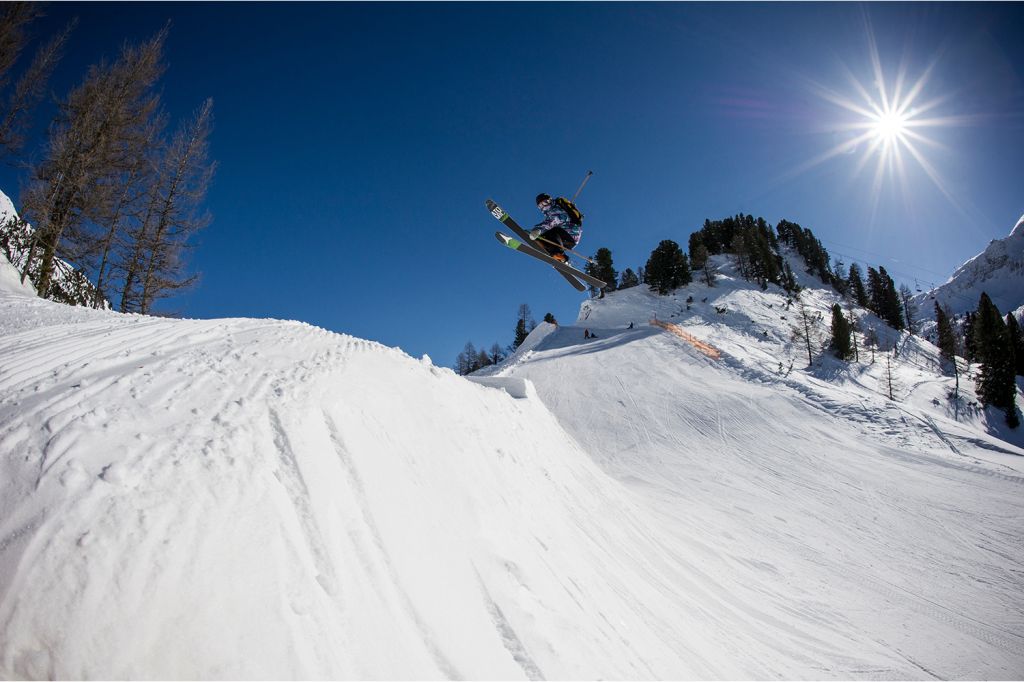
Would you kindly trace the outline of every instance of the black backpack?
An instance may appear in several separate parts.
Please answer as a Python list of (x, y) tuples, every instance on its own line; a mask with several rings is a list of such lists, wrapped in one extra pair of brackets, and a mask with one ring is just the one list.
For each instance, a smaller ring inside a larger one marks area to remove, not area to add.
[(555, 204), (567, 213), (569, 218), (569, 224), (572, 226), (581, 226), (584, 216), (578, 208), (569, 200), (563, 197), (559, 197), (554, 200)]

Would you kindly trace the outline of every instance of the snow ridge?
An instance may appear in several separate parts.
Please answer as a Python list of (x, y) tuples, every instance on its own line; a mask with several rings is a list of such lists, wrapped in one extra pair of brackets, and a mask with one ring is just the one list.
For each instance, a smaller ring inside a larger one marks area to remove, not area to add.
[(615, 481), (600, 471), (537, 399), (515, 399), (383, 346), (293, 322), (266, 320), (169, 320), (75, 308), (0, 292), (0, 319), (15, 320), (0, 343), (0, 624), (0, 677), (546, 678), (707, 676), (720, 669), (738, 677), (759, 669), (752, 663), (700, 661), (718, 624), (682, 641), (690, 599), (673, 588), (690, 569), (684, 557), (670, 557), (650, 518)]
[(948, 307), (955, 315), (976, 309), (982, 292), (987, 293), (999, 310), (1004, 314), (1024, 308), (1024, 216), (1022, 216), (1008, 236), (1002, 239), (992, 241), (983, 252), (970, 259), (958, 268), (947, 282), (932, 291), (919, 293), (913, 298), (923, 316), (930, 319), (934, 317), (934, 303)]
[[(714, 288), (697, 283), (663, 297), (638, 287), (584, 302), (575, 325), (538, 325), (514, 357), (473, 381), (375, 343), (296, 322), (252, 319), (172, 320), (63, 306), (0, 287), (0, 656), (0, 678), (563, 678), (840, 679), (1011, 678), (1024, 668), (1019, 532), (1024, 516), (1024, 443), (964, 387), (957, 403), (932, 344), (896, 333), (862, 310), (857, 314), (890, 350), (848, 365), (818, 355), (811, 368), (792, 334), (797, 304), (774, 286), (763, 291), (738, 278), (726, 258), (716, 259), (722, 274)], [(824, 315), (839, 298), (805, 277), (802, 304)], [(688, 340), (645, 321), (655, 319), (719, 351), (715, 360)]]

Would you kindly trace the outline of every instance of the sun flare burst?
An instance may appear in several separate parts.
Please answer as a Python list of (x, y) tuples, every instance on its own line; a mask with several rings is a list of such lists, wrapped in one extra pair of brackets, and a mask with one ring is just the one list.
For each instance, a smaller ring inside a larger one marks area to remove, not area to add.
[(926, 152), (930, 150), (950, 150), (927, 133), (943, 127), (972, 124), (974, 117), (943, 115), (938, 113), (951, 96), (929, 94), (929, 84), (938, 62), (935, 57), (914, 80), (909, 79), (906, 61), (902, 62), (892, 78), (888, 78), (869, 22), (865, 16), (865, 30), (871, 67), (870, 80), (867, 85), (843, 64), (843, 70), (849, 87), (839, 89), (811, 82), (811, 89), (824, 101), (841, 109), (841, 115), (826, 126), (833, 136), (833, 146), (785, 175), (792, 177), (837, 157), (857, 157), (854, 168), (854, 178), (870, 166), (874, 167), (871, 196), (871, 213), (874, 218), (883, 190), (902, 191), (905, 201), (909, 195), (916, 169), (923, 173), (954, 207), (966, 213), (965, 207), (955, 197)]
[(875, 136), (887, 142), (902, 141), (909, 119), (897, 111), (886, 111), (876, 116), (872, 123), (872, 130)]

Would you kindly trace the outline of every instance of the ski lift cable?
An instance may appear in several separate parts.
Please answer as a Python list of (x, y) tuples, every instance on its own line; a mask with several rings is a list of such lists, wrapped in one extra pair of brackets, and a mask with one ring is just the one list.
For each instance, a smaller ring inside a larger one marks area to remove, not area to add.
[[(881, 260), (887, 260), (895, 263), (899, 263), (901, 267), (907, 267), (938, 277), (946, 277), (947, 275), (933, 271), (906, 261), (899, 261), (888, 256), (872, 252), (868, 250), (828, 241), (822, 239), (821, 242), (825, 244), (832, 244), (843, 249), (859, 251)], [(847, 254), (839, 254), (851, 257)], [(857, 258), (863, 259), (863, 256)], [(899, 273), (908, 276), (904, 273)]]
[[(965, 303), (975, 306), (977, 302), (962, 294), (954, 292), (944, 292), (944, 296), (958, 299)], [(864, 257), (855, 256), (850, 254), (837, 251), (831, 251), (829, 255), (836, 255), (848, 259), (852, 262), (863, 261)], [(886, 268), (887, 272), (905, 278), (917, 280), (914, 275), (894, 269)], [(927, 282), (930, 284), (929, 293), (931, 294), (937, 288), (934, 282)], [(926, 272), (930, 272), (923, 268), (922, 268)], [(864, 253), (871, 253), (866, 251)], [(820, 240), (824, 243), (824, 240)]]

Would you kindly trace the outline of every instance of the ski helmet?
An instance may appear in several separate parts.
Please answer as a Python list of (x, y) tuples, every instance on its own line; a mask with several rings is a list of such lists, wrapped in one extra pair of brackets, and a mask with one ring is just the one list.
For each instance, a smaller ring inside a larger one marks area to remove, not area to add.
[(551, 199), (550, 194), (542, 193), (537, 195), (535, 203), (539, 205), (543, 202)]

